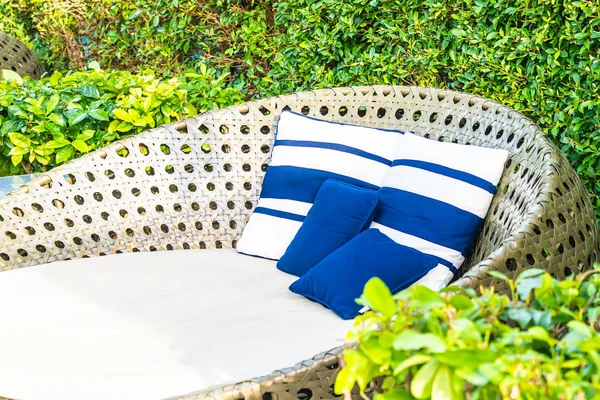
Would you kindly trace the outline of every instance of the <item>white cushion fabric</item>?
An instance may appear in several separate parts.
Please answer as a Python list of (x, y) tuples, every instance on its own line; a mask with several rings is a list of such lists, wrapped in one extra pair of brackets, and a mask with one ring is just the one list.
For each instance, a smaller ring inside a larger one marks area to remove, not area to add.
[(287, 111), (280, 114), (271, 160), (264, 179), (260, 199), (254, 212), (251, 216), (237, 245), (238, 252), (273, 259), (280, 259), (298, 231), (313, 202), (319, 188), (326, 179), (331, 178), (359, 186), (377, 190), (381, 185), (391, 163), (392, 156), (398, 142), (402, 137), (402, 132), (371, 128), (328, 122)]
[(380, 202), (378, 212), (371, 227), (376, 228), (398, 243), (411, 247), (437, 258), (440, 264), (417, 283), (438, 289), (447, 285), (457, 269), (461, 266), (477, 237), (501, 177), (508, 152), (504, 150), (442, 142), (422, 138), (407, 132), (396, 148), (391, 166), (380, 191)]
[(180, 251), (126, 254), (61, 262), (0, 273), (0, 369), (0, 395), (27, 400), (112, 399), (158, 399), (215, 387), (268, 374), (275, 370), (288, 367), (340, 344), (352, 322), (342, 320), (320, 305), (290, 292), (288, 288), (295, 278), (276, 269), (275, 262), (237, 254), (234, 250), (189, 250)]

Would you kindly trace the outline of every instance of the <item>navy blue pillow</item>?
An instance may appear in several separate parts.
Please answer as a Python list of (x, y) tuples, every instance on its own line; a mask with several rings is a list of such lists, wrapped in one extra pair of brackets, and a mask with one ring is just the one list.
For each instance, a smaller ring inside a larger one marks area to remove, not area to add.
[(362, 307), (354, 301), (361, 295), (365, 285), (370, 278), (377, 277), (383, 280), (393, 293), (400, 291), (408, 287), (424, 276), (439, 263), (435, 258), (405, 246), (398, 244), (376, 229), (371, 228), (364, 231), (343, 246), (335, 251), (290, 286), (291, 291), (321, 304), (330, 309), (342, 319), (351, 319), (357, 316)]
[(366, 228), (371, 222), (374, 216), (378, 201), (378, 191), (355, 186), (332, 179), (328, 179), (321, 185), (314, 202), (297, 233), (284, 254), (277, 263), (277, 267), (282, 271), (297, 276), (302, 276), (327, 256), (350, 240)]

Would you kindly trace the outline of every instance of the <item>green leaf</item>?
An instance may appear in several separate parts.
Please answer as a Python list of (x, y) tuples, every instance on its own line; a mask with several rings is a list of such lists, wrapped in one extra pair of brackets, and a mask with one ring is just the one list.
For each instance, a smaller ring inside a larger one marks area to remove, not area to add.
[(88, 146), (84, 141), (80, 140), (74, 140), (71, 144), (74, 148), (83, 153), (87, 153), (89, 151), (89, 147)]
[(59, 126), (49, 121), (47, 121), (43, 123), (44, 128), (54, 136), (52, 137), (60, 136), (64, 135), (63, 134)]
[(545, 273), (545, 270), (536, 268), (530, 268), (520, 273), (516, 279), (515, 280), (516, 284), (522, 280), (531, 278), (536, 277)]
[(380, 393), (376, 392), (374, 396), (374, 400), (413, 400), (414, 398), (410, 393), (405, 390), (401, 388), (396, 388), (383, 392), (385, 393)]
[(77, 134), (76, 140), (82, 141), (86, 141), (94, 137), (95, 131), (91, 130), (87, 129), (89, 130), (84, 130), (83, 132), (78, 135)]
[(477, 368), (484, 364), (492, 362), (498, 358), (498, 355), (493, 350), (476, 348), (477, 349), (464, 349), (452, 350), (442, 353), (436, 354), (436, 358), (439, 362), (452, 367)]
[(54, 123), (60, 126), (66, 126), (67, 122), (67, 121), (65, 118), (62, 114), (52, 113), (48, 118), (49, 121)]
[(418, 302), (420, 307), (427, 308), (434, 308), (443, 307), (447, 304), (442, 297), (437, 293), (430, 289), (424, 286), (419, 285), (409, 288), (412, 295), (412, 299)]
[(13, 104), (8, 107), (8, 112), (16, 117), (23, 119), (28, 119), (29, 117), (27, 113), (20, 107), (16, 105)]
[(355, 374), (350, 368), (346, 367), (341, 369), (336, 378), (334, 388), (335, 393), (340, 395), (351, 391), (353, 388), (356, 381)]
[(473, 308), (474, 304), (472, 300), (467, 296), (462, 294), (458, 294), (453, 296), (450, 298), (450, 304), (454, 307), (459, 310), (468, 310)]
[(387, 317), (391, 317), (395, 314), (396, 308), (395, 302), (389, 289), (381, 279), (374, 277), (367, 282), (364, 289), (364, 296), (368, 303), (369, 308)]
[(456, 375), (475, 386), (483, 386), (489, 383), (489, 379), (478, 371), (474, 369), (470, 368), (459, 368), (454, 371)]
[(391, 356), (391, 352), (389, 348), (384, 348), (380, 346), (379, 341), (377, 337), (371, 337), (360, 344), (360, 348), (367, 357), (373, 362), (377, 364), (386, 364), (390, 362)]
[(87, 85), (74, 89), (74, 91), (79, 93), (86, 97), (91, 98), (97, 99), (100, 98), (100, 94), (98, 90), (94, 87), (89, 85)]
[(501, 280), (506, 281), (510, 280), (506, 275), (497, 271), (487, 271), (487, 274), (491, 276)]
[(401, 372), (407, 369), (417, 365), (423, 364), (430, 361), (432, 357), (424, 354), (417, 354), (410, 357), (403, 361), (397, 366), (394, 368), (393, 375), (397, 375)]
[(439, 365), (438, 361), (434, 359), (427, 363), (422, 367), (418, 371), (411, 382), (411, 393), (418, 399), (426, 399), (430, 397), (432, 393), (433, 384)]
[(61, 148), (56, 152), (56, 162), (57, 164), (61, 164), (73, 158), (74, 153), (73, 148), (70, 144), (66, 146)]
[(65, 116), (67, 116), (69, 125), (73, 126), (77, 124), (87, 118), (88, 114), (83, 111), (77, 108), (74, 108), (70, 109), (65, 112)]
[(438, 353), (446, 351), (447, 347), (444, 341), (438, 336), (431, 333), (420, 333), (411, 329), (406, 329), (398, 334), (393, 345), (394, 349), (399, 350), (415, 350), (424, 348), (434, 353)]
[(97, 71), (101, 69), (100, 64), (96, 61), (91, 61), (88, 65), (88, 67), (89, 69)]
[(53, 94), (49, 100), (46, 106), (46, 116), (50, 114), (51, 112), (55, 110), (60, 101), (60, 97), (56, 94)]
[(592, 336), (592, 332), (589, 326), (579, 321), (568, 321), (567, 325), (572, 331), (576, 332), (585, 337), (588, 338)]
[(526, 328), (532, 319), (532, 314), (530, 310), (526, 309), (521, 309), (515, 308), (517, 309), (509, 309), (507, 313), (508, 317), (518, 323), (522, 329)]
[(133, 127), (134, 126), (130, 123), (125, 121), (120, 121), (116, 126), (115, 130), (119, 132), (129, 132)]
[(97, 120), (104, 121), (108, 121), (109, 119), (107, 112), (103, 110), (97, 109), (92, 109), (94, 110), (90, 110), (88, 113), (91, 117)]
[(432, 387), (431, 400), (452, 400), (456, 398), (455, 396), (453, 379), (455, 379), (452, 372), (448, 366), (444, 365), (440, 365), (436, 374)]
[(29, 149), (24, 147), (14, 147), (10, 150), (9, 155), (22, 155), (29, 154)]
[(20, 147), (24, 147), (28, 148), (30, 146), (31, 140), (31, 139), (24, 135), (20, 133), (16, 132), (12, 132), (7, 136), (9, 136), (9, 140), (16, 146)]
[[(13, 70), (2, 69), (1, 72), (2, 72), (2, 76), (6, 81), (20, 85), (24, 84), (23, 83), (23, 80), (21, 76), (16, 72), (12, 71)], [(15, 165), (19, 163), (20, 163), (20, 161), (15, 164)], [(14, 165), (14, 160), (13, 163)]]
[(459, 318), (452, 321), (451, 325), (454, 331), (457, 336), (465, 339), (469, 339), (475, 341), (482, 341), (482, 337), (477, 328), (474, 322), (468, 319), (464, 318)]
[(23, 159), (23, 155), (14, 155), (12, 156), (11, 157), (11, 161), (14, 167), (20, 164)]
[(114, 111), (113, 109), (113, 114), (118, 118), (126, 122), (133, 123), (133, 120), (128, 112), (122, 109), (115, 109)]
[(53, 149), (61, 148), (65, 146), (70, 145), (70, 142), (64, 138), (62, 139), (48, 141), (45, 145), (46, 148)]

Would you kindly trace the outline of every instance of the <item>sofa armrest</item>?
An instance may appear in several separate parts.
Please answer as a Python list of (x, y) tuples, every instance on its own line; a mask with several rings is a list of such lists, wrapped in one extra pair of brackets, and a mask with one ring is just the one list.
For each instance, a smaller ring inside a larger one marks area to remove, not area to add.
[(198, 118), (156, 128), (118, 142), (59, 167), (0, 199), (0, 269), (10, 269), (69, 259), (126, 252), (232, 247), (244, 227), (249, 211), (258, 196), (256, 185), (249, 191), (231, 191), (224, 187), (232, 181), (219, 163), (220, 153), (209, 148), (220, 148), (216, 135), (198, 130), (200, 122)]

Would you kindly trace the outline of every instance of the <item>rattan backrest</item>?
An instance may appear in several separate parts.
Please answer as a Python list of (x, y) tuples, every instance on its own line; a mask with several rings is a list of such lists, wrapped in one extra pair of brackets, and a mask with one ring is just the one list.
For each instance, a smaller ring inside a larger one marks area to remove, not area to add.
[(597, 257), (598, 229), (587, 193), (564, 157), (533, 123), (518, 112), (491, 101), (461, 93), (414, 87), (370, 86), (318, 90), (259, 100), (208, 113), (167, 126), (157, 128), (115, 144), (59, 168), (0, 201), (0, 265), (4, 268), (33, 265), (57, 260), (129, 251), (146, 251), (197, 248), (233, 248), (258, 200), (261, 182), (268, 164), (278, 116), (285, 108), (330, 121), (413, 132), (436, 140), (507, 149), (511, 154), (477, 244), (461, 271), (465, 275), (457, 284), (475, 286), (492, 282), (485, 271), (491, 268), (511, 275), (529, 267), (548, 269), (559, 277), (589, 266)]

